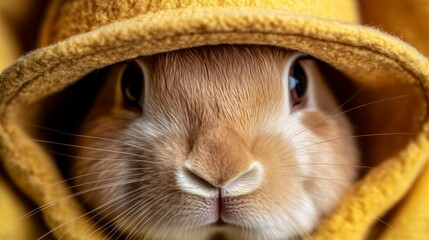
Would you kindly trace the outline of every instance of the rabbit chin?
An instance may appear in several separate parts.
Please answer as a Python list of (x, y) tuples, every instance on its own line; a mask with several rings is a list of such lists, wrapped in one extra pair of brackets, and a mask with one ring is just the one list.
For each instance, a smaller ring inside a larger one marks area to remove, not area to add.
[[(203, 219), (199, 225), (194, 225), (190, 224), (186, 225), (182, 224), (159, 225), (153, 226), (148, 225), (138, 229), (138, 233), (128, 233), (134, 237), (138, 236), (138, 239), (149, 239), (158, 240), (162, 239), (175, 240), (238, 240), (242, 239), (251, 240), (267, 239), (271, 240), (282, 239), (282, 240), (293, 239), (309, 234), (316, 225), (319, 213), (309, 197), (304, 194), (300, 197), (302, 201), (296, 203), (301, 205), (300, 210), (287, 212), (280, 210), (273, 214), (265, 215), (260, 213), (256, 219), (255, 216), (241, 222), (238, 219), (245, 217), (245, 213), (237, 215), (235, 221), (233, 218), (225, 217), (225, 221), (216, 221), (217, 217), (212, 216), (212, 220), (207, 220), (205, 224)], [(190, 222), (200, 222), (191, 215), (187, 217)], [(305, 216), (301, 213), (304, 208), (306, 212)]]
[(161, 227), (157, 229), (152, 229), (140, 234), (138, 239), (149, 239), (158, 240), (162, 239), (177, 240), (238, 240), (242, 239), (251, 240), (269, 239), (271, 240), (280, 239), (284, 240), (297, 238), (300, 234), (298, 235), (299, 229), (294, 229), (295, 226), (290, 226), (284, 225), (281, 229), (277, 227), (273, 228), (265, 227), (261, 226), (261, 227), (249, 229), (242, 227), (238, 227), (230, 225), (218, 225), (215, 224), (196, 228), (180, 226), (176, 227), (172, 226), (165, 228)]

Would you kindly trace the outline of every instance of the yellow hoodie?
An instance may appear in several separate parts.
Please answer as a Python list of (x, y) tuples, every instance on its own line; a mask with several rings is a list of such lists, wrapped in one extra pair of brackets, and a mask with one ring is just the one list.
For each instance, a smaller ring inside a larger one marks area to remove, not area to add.
[[(426, 18), (429, 14), (424, 1), (362, 1), (360, 5), (353, 0), (303, 0), (299, 1), (213, 0), (194, 1), (164, 0), (159, 1), (125, 0), (112, 1), (78, 0), (63, 1), (55, 0), (51, 4), (42, 30), (39, 48), (23, 56), (0, 74), (0, 155), (3, 166), (15, 184), (39, 206), (50, 204), (42, 212), (46, 223), (55, 236), (67, 239), (79, 239), (96, 224), (85, 216), (83, 208), (77, 199), (66, 197), (71, 194), (48, 147), (32, 140), (37, 134), (28, 130), (21, 120), (37, 119), (47, 114), (44, 98), (60, 93), (66, 88), (96, 69), (139, 56), (204, 45), (223, 44), (264, 44), (294, 49), (308, 53), (330, 64), (347, 76), (351, 84), (343, 91), (351, 93), (365, 86), (364, 93), (356, 95), (350, 103), (350, 107), (383, 99), (392, 99), (352, 111), (349, 115), (361, 139), (362, 164), (370, 168), (350, 190), (330, 215), (325, 217), (310, 238), (319, 239), (429, 239), (429, 209), (425, 202), (429, 201), (428, 176), (429, 143), (428, 139), (429, 61), (423, 54), (428, 54)], [(374, 28), (363, 26), (360, 22), (367, 22), (399, 36), (405, 41)], [(408, 45), (405, 40), (417, 47), (421, 52)], [(93, 239), (104, 239), (102, 233)], [(49, 204), (60, 198), (65, 201)]]

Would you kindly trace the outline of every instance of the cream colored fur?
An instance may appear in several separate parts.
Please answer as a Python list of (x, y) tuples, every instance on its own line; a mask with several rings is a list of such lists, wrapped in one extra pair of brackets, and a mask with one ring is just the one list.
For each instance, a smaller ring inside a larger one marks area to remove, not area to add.
[[(145, 67), (146, 91), (141, 109), (127, 109), (118, 90), (121, 71), (112, 71), (100, 95), (89, 116), (84, 123), (81, 134), (98, 138), (77, 138), (77, 144), (83, 146), (72, 161), (76, 188), (83, 193), (82, 199), (97, 217), (111, 223), (124, 234), (149, 239), (206, 239), (214, 234), (221, 234), (228, 239), (282, 239), (309, 234), (316, 227), (321, 216), (330, 212), (356, 177), (357, 152), (349, 123), (329, 91), (313, 60), (303, 60), (303, 65), (309, 79), (308, 98), (305, 106), (296, 110), (291, 107), (287, 78), (291, 63), (298, 55), (280, 48), (248, 46), (212, 46), (179, 51), (140, 58), (139, 63)], [(220, 218), (227, 226), (216, 225)], [(106, 95), (115, 100), (105, 101)], [(217, 197), (222, 194), (221, 204)]]

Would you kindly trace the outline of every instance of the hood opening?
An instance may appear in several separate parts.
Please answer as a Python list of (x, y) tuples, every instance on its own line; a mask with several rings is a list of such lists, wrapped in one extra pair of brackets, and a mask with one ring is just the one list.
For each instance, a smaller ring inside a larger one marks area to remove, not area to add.
[[(374, 73), (368, 74), (371, 78), (363, 80), (349, 74), (344, 74), (325, 63), (321, 63), (322, 72), (330, 87), (352, 124), (361, 155), (361, 161), (359, 169), (360, 177), (364, 177), (367, 172), (400, 153), (407, 145), (421, 130), (422, 117), (419, 111), (425, 106), (421, 96), (416, 90), (417, 86), (391, 76), (379, 75), (383, 81), (375, 81)], [(68, 166), (67, 162), (71, 160), (70, 155), (74, 155), (66, 144), (73, 144), (73, 134), (77, 134), (80, 124), (89, 110), (102, 83), (109, 67), (95, 71), (61, 91), (47, 97), (21, 109), (20, 119), (26, 119), (23, 126), (31, 137), (42, 146), (44, 150), (55, 162), (64, 179), (71, 178), (67, 173)]]

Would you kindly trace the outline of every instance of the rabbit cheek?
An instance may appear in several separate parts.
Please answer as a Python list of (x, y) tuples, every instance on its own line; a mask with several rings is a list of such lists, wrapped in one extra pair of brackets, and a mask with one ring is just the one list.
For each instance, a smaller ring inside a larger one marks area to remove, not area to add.
[(314, 111), (303, 114), (300, 120), (305, 128), (308, 135), (308, 139), (312, 139), (312, 142), (302, 146), (302, 150), (307, 157), (307, 162), (305, 168), (306, 175), (308, 179), (305, 183), (305, 189), (311, 196), (313, 202), (315, 203), (321, 214), (327, 213), (335, 206), (339, 199), (352, 184), (357, 175), (356, 167), (358, 160), (357, 148), (352, 135), (351, 127), (344, 116), (336, 114), (327, 115), (321, 112)]

